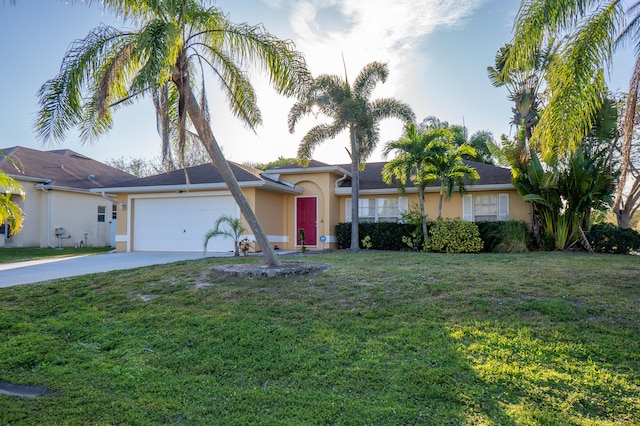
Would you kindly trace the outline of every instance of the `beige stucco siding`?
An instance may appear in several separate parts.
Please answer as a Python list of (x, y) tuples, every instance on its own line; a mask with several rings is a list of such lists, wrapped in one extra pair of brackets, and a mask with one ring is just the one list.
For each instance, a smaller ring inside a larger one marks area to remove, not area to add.
[(252, 206), (261, 225), (264, 231), (267, 235), (272, 244), (282, 248), (282, 245), (287, 242), (286, 223), (287, 218), (286, 213), (286, 195), (279, 193), (253, 190), (254, 194), (254, 202)]
[[(90, 193), (69, 191), (58, 189), (41, 190), (31, 181), (18, 180), (25, 190), (25, 200), (17, 198), (18, 204), (24, 212), (24, 226), (22, 231), (5, 242), (8, 247), (45, 247), (49, 246), (74, 247), (81, 243), (90, 246), (108, 246), (110, 241), (110, 229), (112, 218), (112, 203), (100, 195)], [(105, 222), (98, 222), (98, 206), (105, 206)], [(64, 228), (64, 232), (59, 242), (55, 232), (55, 228)]]
[[(530, 205), (521, 198), (515, 189), (507, 190), (483, 191), (470, 191), (469, 194), (484, 194), (488, 195), (497, 194), (509, 194), (509, 219), (514, 220), (523, 221), (530, 225), (531, 221), (531, 212)], [(449, 218), (462, 218), (462, 197), (460, 193), (456, 191), (449, 200), (445, 196), (442, 202), (442, 217)], [(427, 192), (425, 195), (425, 212), (428, 218), (434, 220), (438, 217), (439, 192)], [(414, 192), (406, 195), (408, 203), (409, 209), (419, 209), (419, 201), (418, 194)], [(341, 223), (346, 221), (346, 200), (350, 199), (350, 196), (342, 196), (340, 199), (340, 210), (339, 215)], [(387, 193), (376, 195), (368, 194), (360, 196), (360, 199), (367, 198), (399, 197), (403, 195), (399, 193)]]

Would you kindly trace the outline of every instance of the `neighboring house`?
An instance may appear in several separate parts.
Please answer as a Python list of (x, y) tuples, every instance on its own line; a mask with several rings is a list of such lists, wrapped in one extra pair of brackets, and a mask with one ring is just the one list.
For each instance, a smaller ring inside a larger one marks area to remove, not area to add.
[(24, 212), (24, 226), (20, 232), (12, 236), (4, 224), (0, 224), (0, 247), (36, 247), (115, 246), (116, 207), (114, 199), (107, 193), (101, 190), (93, 193), (91, 190), (134, 178), (134, 176), (69, 150), (42, 151), (18, 146), (0, 150), (5, 157), (0, 157), (0, 169), (18, 181), (25, 190), (25, 199), (15, 195), (15, 200)]
[[(118, 251), (203, 251), (203, 238), (219, 216), (225, 214), (240, 217), (239, 209), (213, 165), (203, 165), (165, 174), (132, 180), (113, 186), (95, 190), (116, 194), (119, 208), (116, 245)], [(298, 229), (305, 229), (305, 246), (312, 249), (337, 248), (336, 224), (351, 220), (351, 198), (350, 165), (331, 165), (312, 160), (308, 167), (291, 166), (272, 169), (263, 172), (230, 162), (232, 169), (271, 243), (281, 249), (293, 250), (300, 247)], [(443, 203), (443, 217), (461, 217), (470, 221), (493, 220), (521, 220), (530, 223), (531, 208), (517, 193), (511, 182), (511, 172), (507, 169), (479, 163), (466, 162), (478, 169), (481, 179), (473, 185), (466, 186), (468, 191), (463, 197), (458, 193)], [(368, 163), (360, 176), (360, 221), (397, 221), (408, 208), (418, 202), (416, 188), (410, 185), (406, 189), (407, 195), (401, 195), (395, 185), (387, 185), (382, 181), (381, 170), (384, 163)], [(432, 219), (436, 218), (439, 193), (438, 182), (428, 188), (426, 198), (427, 214)], [(228, 239), (219, 238), (210, 240), (207, 251), (233, 251), (233, 242)], [(245, 223), (249, 239), (254, 239)]]

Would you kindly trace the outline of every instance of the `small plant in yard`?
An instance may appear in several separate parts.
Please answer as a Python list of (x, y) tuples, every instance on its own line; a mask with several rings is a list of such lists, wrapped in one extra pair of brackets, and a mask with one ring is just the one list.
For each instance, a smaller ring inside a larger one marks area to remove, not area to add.
[(203, 246), (204, 246), (204, 252), (206, 253), (209, 240), (215, 237), (220, 236), (233, 239), (234, 243), (234, 256), (239, 256), (239, 243), (242, 235), (247, 230), (242, 226), (241, 219), (228, 215), (222, 215), (215, 220), (214, 229), (210, 230), (205, 234)]
[(298, 231), (298, 236), (301, 248), (301, 252), (304, 253), (306, 252), (305, 241), (305, 232), (304, 228), (300, 228)]
[(364, 237), (361, 242), (363, 248), (368, 250), (372, 248), (373, 246), (371, 239), (372, 238), (368, 235)]

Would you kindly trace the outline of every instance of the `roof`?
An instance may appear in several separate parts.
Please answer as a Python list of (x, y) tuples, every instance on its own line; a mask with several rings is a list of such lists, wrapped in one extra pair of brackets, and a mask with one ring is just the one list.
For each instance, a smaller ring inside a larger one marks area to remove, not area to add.
[[(463, 160), (464, 164), (475, 168), (480, 175), (480, 179), (474, 183), (474, 187), (481, 186), (511, 185), (511, 171), (508, 169), (488, 164), (475, 162), (467, 160)], [(364, 170), (360, 172), (360, 190), (396, 189), (397, 185), (394, 179), (392, 184), (386, 184), (382, 178), (382, 169), (386, 162), (374, 162), (367, 163)], [(351, 179), (349, 178), (340, 184), (340, 188), (351, 188)], [(440, 187), (440, 182), (435, 180), (427, 187)], [(407, 182), (406, 189), (414, 188), (413, 182)], [(350, 164), (338, 166), (350, 170)]]
[[(224, 183), (222, 177), (215, 167), (211, 164), (201, 165), (142, 178), (137, 178), (117, 183), (117, 186), (122, 188), (131, 187), (154, 186), (161, 186), (174, 185)], [(258, 171), (232, 162), (228, 162), (231, 169), (238, 182), (249, 182), (253, 181), (258, 182), (262, 181)]]
[(121, 181), (132, 179), (135, 176), (67, 149), (48, 151), (42, 151), (18, 146), (0, 149), (0, 153), (5, 156), (0, 156), (0, 169), (15, 178), (24, 178), (42, 182), (50, 186), (83, 190), (108, 186)]
[[(163, 192), (169, 190), (209, 189), (213, 190), (226, 188), (223, 178), (213, 164), (205, 164), (142, 178), (136, 178), (116, 183), (103, 189), (116, 193), (137, 192)], [(232, 162), (228, 162), (233, 174), (241, 187), (262, 187), (270, 190), (299, 193), (300, 190), (262, 175), (260, 171), (251, 167)]]

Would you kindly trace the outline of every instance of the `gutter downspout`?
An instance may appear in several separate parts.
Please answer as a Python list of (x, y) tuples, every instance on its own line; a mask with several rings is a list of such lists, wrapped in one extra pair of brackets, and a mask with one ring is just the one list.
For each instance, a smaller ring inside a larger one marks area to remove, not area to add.
[(335, 188), (338, 188), (340, 183), (341, 183), (346, 180), (346, 179), (348, 176), (346, 172), (342, 177), (336, 180), (335, 184)]
[(56, 247), (50, 243), (51, 231), (51, 193), (49, 189), (45, 188), (45, 184), (46, 185), (52, 182), (52, 180), (48, 180), (47, 182), (38, 184), (35, 185), (35, 188), (43, 191), (47, 193), (47, 246), (52, 249)]
[(101, 191), (100, 194), (101, 196), (109, 201), (114, 205), (117, 205), (117, 201), (114, 199), (106, 195), (105, 191)]

